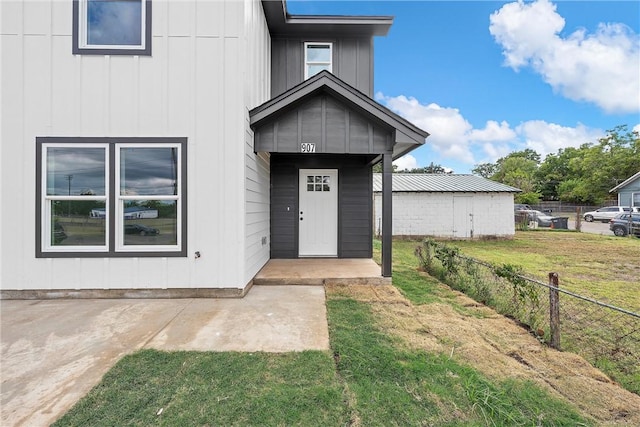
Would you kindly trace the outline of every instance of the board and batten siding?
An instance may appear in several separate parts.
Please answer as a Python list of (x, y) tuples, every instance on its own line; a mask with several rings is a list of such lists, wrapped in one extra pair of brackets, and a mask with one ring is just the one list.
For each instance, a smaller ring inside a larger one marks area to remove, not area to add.
[(358, 38), (342, 37), (338, 39), (334, 39), (323, 36), (315, 37), (311, 36), (305, 39), (293, 38), (273, 38), (272, 43), (272, 56), (273, 60), (271, 65), (272, 81), (271, 96), (275, 97), (304, 81), (304, 42), (331, 42), (333, 54), (332, 73), (342, 80), (370, 97), (373, 97), (373, 41), (372, 37)]
[[(3, 289), (244, 288), (250, 275), (265, 258), (266, 249), (256, 247), (252, 240), (268, 231), (268, 214), (264, 198), (254, 197), (267, 187), (268, 160), (248, 153), (249, 128), (247, 111), (267, 98), (269, 90), (269, 52), (262, 52), (270, 42), (258, 0), (212, 2), (180, 0), (154, 1), (152, 11), (152, 56), (72, 55), (72, 1), (44, 0), (39, 1), (2, 1), (0, 30), (2, 79), (1, 182), (3, 201), (1, 209), (2, 234), (0, 238), (0, 283)], [(35, 140), (37, 136), (80, 137), (186, 137), (188, 141), (187, 258), (35, 258)], [(247, 181), (257, 185), (246, 191)], [(195, 259), (194, 252), (199, 251), (202, 257)]]
[(245, 29), (247, 44), (247, 49), (244, 55), (246, 62), (244, 123), (245, 137), (244, 145), (245, 163), (244, 189), (245, 195), (245, 240), (244, 249), (245, 253), (244, 284), (248, 283), (266, 263), (270, 257), (270, 158), (268, 153), (254, 153), (254, 133), (250, 126), (249, 110), (269, 99), (270, 91), (270, 73), (271, 43), (268, 29), (260, 1), (250, 0), (245, 0)]
[(298, 258), (299, 188), (299, 169), (338, 169), (338, 258), (372, 258), (372, 203), (371, 199), (372, 183), (370, 162), (373, 156), (367, 155), (318, 155), (273, 153), (271, 157), (271, 181), (272, 185), (271, 200), (271, 237), (271, 258)]
[[(394, 192), (392, 209), (393, 215), (392, 235), (397, 236), (431, 236), (449, 238), (465, 238), (486, 236), (509, 237), (515, 234), (513, 208), (513, 194), (492, 192), (483, 193), (463, 192), (452, 193), (446, 192)], [(374, 219), (375, 235), (379, 234), (379, 225), (381, 221), (382, 208), (381, 204), (382, 194), (377, 192), (374, 195)], [(471, 221), (469, 214), (473, 215)], [(460, 212), (464, 208), (466, 212)]]
[(256, 133), (256, 140), (255, 147), (256, 151), (287, 153), (296, 153), (300, 152), (301, 143), (310, 143), (315, 144), (315, 153), (346, 154), (370, 154), (392, 151), (392, 133), (389, 129), (374, 124), (357, 112), (347, 107), (330, 95), (322, 94), (313, 97), (297, 108), (280, 115), (273, 122), (262, 125)]

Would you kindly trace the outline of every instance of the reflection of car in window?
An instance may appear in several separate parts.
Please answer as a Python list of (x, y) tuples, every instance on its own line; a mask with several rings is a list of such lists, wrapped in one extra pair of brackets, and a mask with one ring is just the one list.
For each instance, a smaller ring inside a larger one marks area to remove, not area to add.
[(140, 224), (126, 224), (124, 228), (125, 234), (138, 234), (142, 236), (151, 235), (155, 235), (159, 234), (159, 230), (155, 228), (150, 227)]
[(60, 243), (67, 238), (67, 236), (62, 225), (58, 222), (56, 221), (53, 228), (52, 235), (52, 241), (54, 245), (56, 245)]

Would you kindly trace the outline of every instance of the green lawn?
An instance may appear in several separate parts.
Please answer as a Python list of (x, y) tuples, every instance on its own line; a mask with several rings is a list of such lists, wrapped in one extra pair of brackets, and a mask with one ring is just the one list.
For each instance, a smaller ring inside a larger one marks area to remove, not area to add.
[[(327, 292), (327, 305), (331, 350), (281, 354), (260, 353), (166, 352), (144, 350), (123, 358), (88, 395), (57, 422), (55, 426), (122, 425), (210, 426), (214, 425), (307, 426), (394, 426), (417, 425), (453, 426), (520, 425), (589, 425), (594, 424), (568, 405), (553, 398), (534, 384), (523, 380), (491, 381), (471, 366), (461, 364), (447, 355), (407, 349), (395, 335), (383, 331), (372, 312), (369, 304), (335, 292)], [(435, 281), (430, 282), (416, 271), (417, 263), (406, 250), (397, 250), (394, 259), (394, 280), (416, 303), (427, 304), (435, 301), (455, 304), (452, 291)]]
[[(640, 275), (640, 239), (632, 237), (627, 238), (572, 232), (544, 231), (530, 231), (528, 232), (517, 232), (513, 240), (483, 240), (450, 242), (460, 248), (464, 254), (482, 260), (498, 264), (507, 263), (522, 266), (529, 276), (546, 282), (549, 272), (559, 273), (561, 287), (574, 292), (636, 312), (640, 312), (640, 290), (638, 286)], [(415, 242), (397, 242), (403, 245), (415, 246)]]

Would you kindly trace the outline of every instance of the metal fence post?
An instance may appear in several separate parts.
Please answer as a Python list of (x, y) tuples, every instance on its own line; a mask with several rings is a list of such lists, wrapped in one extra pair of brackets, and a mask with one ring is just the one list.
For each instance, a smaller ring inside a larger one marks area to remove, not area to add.
[(549, 274), (549, 295), (550, 317), (550, 346), (555, 349), (560, 350), (560, 313), (559, 294), (558, 290), (559, 286), (558, 274), (553, 272)]

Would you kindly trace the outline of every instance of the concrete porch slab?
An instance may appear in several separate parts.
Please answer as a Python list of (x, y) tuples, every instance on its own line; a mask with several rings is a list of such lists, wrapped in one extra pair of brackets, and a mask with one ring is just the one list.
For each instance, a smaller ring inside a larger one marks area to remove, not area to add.
[(372, 285), (391, 284), (391, 278), (381, 277), (381, 267), (371, 259), (347, 259), (325, 258), (303, 258), (301, 259), (271, 259), (254, 278), (253, 285), (313, 285), (336, 284), (361, 284)]

